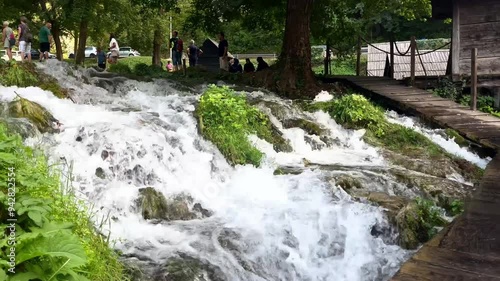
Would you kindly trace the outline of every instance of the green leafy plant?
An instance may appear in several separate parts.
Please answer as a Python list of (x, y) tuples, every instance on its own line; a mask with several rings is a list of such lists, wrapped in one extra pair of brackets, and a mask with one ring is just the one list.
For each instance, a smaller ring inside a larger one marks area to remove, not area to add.
[(368, 101), (364, 96), (356, 94), (346, 95), (338, 99), (333, 101), (332, 107), (330, 113), (334, 119), (342, 124), (347, 125), (348, 127), (356, 129), (367, 128), (373, 131), (376, 135), (380, 136), (384, 135), (385, 123), (385, 119), (383, 111)]
[[(17, 220), (15, 229), (16, 239), (15, 250), (16, 254), (15, 275), (7, 271), (12, 265), (8, 263), (11, 246), (7, 236), (3, 236), (0, 240), (0, 276), (4, 280), (49, 280), (53, 281), (62, 280), (94, 280), (98, 281), (113, 280), (125, 280), (123, 266), (118, 260), (118, 256), (110, 249), (108, 241), (96, 232), (91, 221), (88, 208), (81, 202), (77, 201), (72, 192), (61, 188), (60, 175), (49, 168), (47, 161), (43, 155), (37, 151), (23, 145), (20, 136), (8, 134), (4, 127), (0, 124), (0, 169), (10, 172), (0, 173), (0, 221), (5, 222), (14, 216)], [(11, 199), (15, 194), (15, 205)], [(15, 190), (11, 186), (15, 181)], [(2, 224), (3, 229), (8, 225)]]
[(197, 114), (201, 131), (203, 135), (216, 144), (219, 149), (229, 162), (234, 165), (239, 164), (252, 164), (259, 167), (263, 154), (251, 144), (248, 139), (248, 134), (255, 134), (267, 140), (273, 140), (273, 135), (268, 118), (265, 114), (261, 112), (255, 107), (249, 105), (246, 100), (245, 96), (236, 94), (235, 92), (227, 87), (218, 87), (211, 84), (201, 97), (200, 102), (197, 108)]
[(425, 242), (431, 239), (437, 232), (436, 227), (441, 227), (447, 224), (446, 219), (445, 221), (438, 209), (432, 201), (419, 198), (417, 198), (416, 201), (417, 206), (418, 222), (419, 227), (417, 232), (419, 241)]

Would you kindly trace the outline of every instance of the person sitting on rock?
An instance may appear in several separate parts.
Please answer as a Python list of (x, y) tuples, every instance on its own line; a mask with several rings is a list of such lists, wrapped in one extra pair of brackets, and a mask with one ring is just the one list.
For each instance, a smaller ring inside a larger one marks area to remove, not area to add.
[(258, 64), (256, 72), (257, 70), (257, 72), (265, 69), (269, 68), (269, 65), (264, 61), (262, 57), (258, 57), (257, 60)]
[(235, 58), (231, 60), (231, 65), (229, 69), (229, 72), (232, 73), (241, 73), (243, 72), (243, 68), (241, 64), (240, 64), (238, 59)]
[(251, 62), (249, 58), (246, 58), (246, 62), (244, 66), (244, 72), (247, 73), (255, 72), (255, 67), (253, 63)]

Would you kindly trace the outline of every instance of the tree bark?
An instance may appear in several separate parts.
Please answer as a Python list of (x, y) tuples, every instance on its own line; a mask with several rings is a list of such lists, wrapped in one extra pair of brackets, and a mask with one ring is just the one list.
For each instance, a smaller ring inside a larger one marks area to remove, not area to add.
[(161, 46), (162, 40), (161, 31), (159, 27), (156, 27), (154, 33), (153, 51), (152, 64), (153, 65), (161, 66)]
[(60, 27), (57, 21), (54, 21), (52, 25), (52, 30), (51, 30), (53, 38), (56, 48), (56, 56), (59, 61), (61, 61), (63, 58), (63, 54), (62, 45), (60, 37), (60, 33), (61, 33)]
[(78, 64), (82, 64), (84, 60), (86, 43), (88, 31), (88, 22), (86, 19), (82, 19), (80, 23), (78, 45), (78, 49), (76, 55), (76, 59), (75, 63)]
[(314, 0), (288, 0), (287, 5), (287, 14), (284, 40), (281, 54), (277, 63), (277, 67), (280, 74), (276, 83), (277, 92), (280, 94), (290, 98), (313, 97), (318, 93), (318, 89), (312, 68), (311, 59), (310, 30), (310, 21), (313, 9)]
[(78, 41), (79, 34), (78, 30), (75, 30), (74, 33), (74, 48), (73, 53), (75, 57), (73, 58), (76, 59), (76, 56), (78, 48), (78, 43), (79, 39)]

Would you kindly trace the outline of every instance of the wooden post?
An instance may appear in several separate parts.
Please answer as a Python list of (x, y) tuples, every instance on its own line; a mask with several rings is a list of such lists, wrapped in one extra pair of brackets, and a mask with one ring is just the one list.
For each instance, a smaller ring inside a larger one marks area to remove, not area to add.
[(471, 54), (471, 109), (475, 111), (476, 110), (477, 100), (477, 48), (473, 48)]
[(362, 45), (361, 40), (361, 35), (358, 35), (357, 52), (356, 72), (356, 76), (360, 76), (361, 66), (361, 49)]
[(326, 45), (326, 51), (324, 59), (324, 75), (328, 75), (329, 73), (329, 51), (330, 45), (329, 47), (329, 43), (327, 40)]
[(412, 35), (410, 44), (411, 52), (411, 63), (410, 67), (411, 67), (410, 71), (411, 73), (411, 86), (414, 87), (415, 85), (415, 77), (416, 59), (415, 53), (416, 51), (416, 43), (415, 36), (413, 36)]
[(460, 80), (460, 22), (460, 10), (459, 1), (453, 1), (453, 9), (452, 32), (451, 61), (451, 72), (453, 81), (457, 81)]
[(394, 45), (395, 43), (393, 37), (391, 37), (390, 46), (390, 76), (393, 80), (394, 78), (394, 58), (395, 60), (394, 51)]

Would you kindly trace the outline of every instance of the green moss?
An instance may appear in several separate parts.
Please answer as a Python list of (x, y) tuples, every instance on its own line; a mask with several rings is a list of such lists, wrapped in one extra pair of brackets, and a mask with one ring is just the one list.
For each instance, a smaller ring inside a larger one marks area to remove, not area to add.
[(198, 280), (197, 278), (200, 274), (202, 270), (202, 265), (198, 262), (194, 260), (173, 259), (168, 261), (166, 268), (168, 272), (168, 280), (175, 281), (193, 281)]
[(9, 103), (9, 113), (12, 117), (19, 118), (26, 118), (32, 122), (38, 129), (42, 133), (48, 132), (52, 132), (52, 124), (56, 119), (44, 108), (38, 104), (18, 96), (18, 99)]
[[(0, 168), (6, 172), (10, 168), (15, 170), (16, 194), (16, 202), (23, 203), (24, 208), (29, 212), (38, 212), (32, 214), (20, 213), (20, 208), (16, 207), (18, 221), (17, 226), (18, 239), (24, 242), (17, 245), (17, 250), (21, 252), (29, 250), (30, 243), (35, 243), (37, 252), (31, 256), (35, 257), (16, 265), (16, 273), (27, 272), (36, 272), (38, 277), (44, 280), (67, 280), (72, 279), (66, 274), (69, 264), (63, 271), (60, 262), (68, 259), (62, 259), (50, 246), (47, 250), (42, 242), (43, 236), (50, 237), (50, 241), (58, 241), (70, 237), (74, 237), (74, 241), (65, 245), (66, 249), (74, 249), (74, 259), (76, 263), (77, 249), (82, 249), (84, 253), (82, 259), (84, 264), (73, 271), (83, 275), (89, 280), (101, 281), (116, 280), (126, 280), (123, 265), (119, 262), (117, 254), (110, 248), (108, 239), (96, 231), (93, 225), (91, 211), (87, 207), (87, 203), (76, 199), (72, 191), (66, 186), (61, 186), (61, 175), (48, 166), (47, 160), (42, 153), (24, 146), (20, 137), (7, 134), (4, 127), (0, 126)], [(8, 206), (5, 192), (7, 191), (7, 172), (0, 176), (0, 219), (5, 222)], [(57, 223), (70, 226), (70, 228), (58, 231), (54, 230), (48, 231)], [(6, 249), (2, 247), (0, 254), (1, 260), (8, 260)], [(27, 206), (38, 200), (40, 204), (32, 208)], [(44, 255), (47, 251), (52, 251), (50, 260)], [(0, 244), (6, 243), (6, 238), (0, 238)], [(5, 264), (1, 264), (0, 269), (6, 270)], [(45, 230), (39, 225), (48, 226)], [(30, 235), (37, 232), (42, 235)], [(104, 218), (102, 223), (108, 223)], [(37, 258), (38, 254), (44, 257)]]
[(61, 99), (67, 98), (69, 97), (68, 90), (65, 89), (60, 86), (57, 82), (58, 81), (52, 81), (48, 80), (41, 83), (39, 86), (41, 89), (52, 92), (54, 95), (55, 96)]
[(429, 241), (437, 232), (436, 227), (446, 226), (447, 222), (440, 214), (433, 202), (421, 199), (417, 199), (415, 202), (411, 203), (401, 210), (396, 217), (396, 221), (400, 234), (400, 245), (406, 249), (415, 249), (422, 243)]
[(297, 127), (303, 129), (307, 134), (311, 135), (315, 135), (319, 136), (324, 134), (325, 130), (323, 129), (317, 124), (313, 122), (303, 119), (298, 118), (300, 119), (289, 119), (284, 121), (283, 124), (284, 128), (288, 128)]
[(211, 85), (202, 96), (199, 104), (196, 110), (200, 130), (203, 136), (212, 141), (231, 164), (235, 165), (240, 164), (252, 164), (259, 167), (263, 154), (250, 143), (248, 139), (248, 134), (255, 134), (261, 138), (273, 144), (277, 150), (284, 151), (291, 151), (289, 144), (273, 126), (267, 116), (255, 107), (249, 105), (246, 100), (245, 96), (236, 94), (235, 92), (227, 87), (219, 87)]
[(452, 129), (448, 128), (444, 130), (446, 134), (450, 139), (452, 139), (461, 147), (467, 147), (469, 146), (469, 142), (456, 131)]

